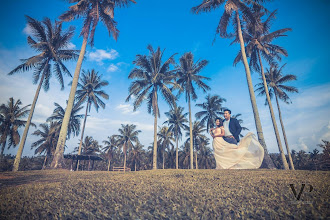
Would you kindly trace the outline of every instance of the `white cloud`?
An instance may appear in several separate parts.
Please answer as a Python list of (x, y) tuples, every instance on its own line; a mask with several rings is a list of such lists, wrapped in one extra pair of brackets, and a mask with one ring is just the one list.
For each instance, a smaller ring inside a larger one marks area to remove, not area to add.
[(26, 24), (25, 28), (23, 29), (23, 33), (25, 33), (27, 35), (32, 35), (33, 34), (32, 27), (31, 29), (30, 25)]
[(117, 106), (116, 109), (120, 110), (122, 114), (126, 114), (135, 115), (140, 113), (139, 111), (135, 111), (134, 113), (133, 108), (134, 107), (130, 105), (130, 104), (121, 104)]
[(70, 49), (75, 49), (76, 47), (76, 45), (70, 42), (69, 43), (67, 47), (67, 49), (72, 50)]
[(119, 54), (116, 50), (112, 49), (109, 51), (104, 50), (100, 49), (98, 49), (94, 52), (90, 52), (88, 56), (91, 61), (103, 62), (101, 61), (106, 60), (112, 60), (116, 59), (119, 55)]
[(119, 67), (114, 64), (110, 64), (110, 65), (107, 70), (107, 72), (114, 72), (118, 71), (119, 68), (117, 68)]

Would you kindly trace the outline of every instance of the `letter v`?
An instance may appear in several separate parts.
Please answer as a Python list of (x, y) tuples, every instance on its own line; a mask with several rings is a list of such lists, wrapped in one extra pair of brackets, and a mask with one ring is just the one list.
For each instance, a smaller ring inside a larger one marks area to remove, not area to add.
[(296, 199), (299, 200), (301, 196), (303, 190), (305, 186), (305, 184), (302, 184), (302, 186), (298, 195), (297, 197), (297, 192), (296, 192), (294, 187), (293, 184), (290, 184), (290, 186)]

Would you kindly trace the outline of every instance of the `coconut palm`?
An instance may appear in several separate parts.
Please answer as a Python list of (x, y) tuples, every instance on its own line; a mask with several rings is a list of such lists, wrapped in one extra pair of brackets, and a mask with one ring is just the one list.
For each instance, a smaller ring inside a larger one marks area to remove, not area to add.
[[(284, 85), (284, 83), (295, 80), (297, 79), (295, 75), (290, 74), (286, 75), (282, 75), (282, 69), (284, 68), (285, 64), (280, 68), (276, 66), (271, 66), (270, 69), (266, 69), (265, 80), (266, 78), (266, 83), (269, 87), (268, 86), (269, 98), (271, 99), (275, 96), (277, 106), (281, 125), (282, 130), (288, 155), (289, 161), (290, 166), (292, 170), (294, 170), (294, 166), (292, 158), (290, 153), (290, 149), (288, 143), (282, 118), (281, 113), (280, 107), (278, 98), (279, 99), (280, 99), (286, 103), (288, 103), (286, 104), (292, 103), (287, 93), (287, 92), (294, 93), (298, 93), (298, 89), (296, 87)], [(256, 88), (257, 93), (258, 91), (260, 96), (264, 96), (266, 93), (265, 86), (260, 83), (256, 85), (257, 89)]]
[[(287, 36), (283, 34), (292, 29), (289, 28), (281, 29), (274, 32), (270, 33), (270, 22), (275, 18), (276, 11), (270, 14), (266, 21), (262, 22), (261, 19), (264, 13), (259, 11), (254, 12), (257, 22), (252, 24), (247, 22), (244, 40), (247, 42), (246, 50), (247, 56), (250, 57), (250, 61), (249, 65), (255, 70), (261, 73), (262, 80), (266, 97), (267, 103), (269, 108), (274, 130), (283, 165), (285, 169), (289, 169), (284, 153), (275, 117), (269, 94), (262, 61), (261, 54), (269, 64), (273, 64), (275, 59), (281, 60), (280, 54), (286, 56), (288, 55), (286, 50), (278, 45), (272, 44), (272, 41), (277, 38), (283, 36)], [(242, 60), (240, 51), (233, 64), (235, 64)], [(294, 169), (292, 165), (290, 169)]]
[(118, 135), (114, 135), (114, 136), (117, 140), (117, 146), (122, 147), (124, 155), (124, 170), (126, 170), (126, 165), (127, 151), (131, 149), (134, 145), (133, 146), (133, 142), (137, 144), (139, 142), (138, 135), (141, 131), (136, 129), (137, 126), (132, 124), (127, 124), (125, 125), (121, 124), (121, 128), (118, 129), (118, 130), (120, 134)]
[[(78, 151), (78, 155), (82, 154), (81, 153), (82, 142), (86, 123), (87, 117), (87, 112), (90, 112), (92, 104), (95, 108), (97, 112), (100, 106), (104, 109), (105, 107), (105, 103), (100, 99), (103, 98), (108, 100), (109, 98), (108, 94), (107, 94), (102, 90), (100, 89), (104, 86), (107, 86), (109, 83), (106, 81), (101, 80), (101, 76), (93, 69), (91, 71), (87, 70), (87, 71), (82, 70), (82, 76), (80, 79), (80, 84), (78, 81), (78, 89), (76, 92), (76, 97), (78, 104), (80, 104), (86, 101), (87, 102), (85, 116), (82, 130), (80, 142)], [(79, 160), (78, 163), (78, 167), (79, 165)]]
[(181, 129), (188, 129), (188, 127), (185, 123), (189, 122), (188, 121), (186, 118), (186, 117), (188, 113), (183, 113), (184, 108), (176, 106), (173, 106), (175, 107), (168, 112), (165, 112), (166, 117), (167, 115), (168, 120), (167, 120), (162, 124), (166, 124), (169, 126), (169, 130), (173, 133), (176, 140), (176, 169), (178, 169), (179, 162), (178, 160), (179, 156), (178, 151), (178, 144), (179, 138), (181, 141), (182, 135)]
[(164, 127), (159, 127), (159, 131), (157, 135), (158, 135), (158, 141), (161, 147), (162, 159), (163, 165), (163, 169), (165, 169), (165, 160), (164, 156), (165, 154), (165, 150), (170, 148), (171, 146), (173, 150), (174, 148), (174, 144), (171, 142), (176, 140), (173, 137), (173, 132), (166, 126), (162, 126)]
[(180, 59), (180, 64), (177, 68), (177, 82), (181, 87), (178, 94), (185, 93), (185, 98), (188, 103), (189, 113), (189, 117), (190, 137), (191, 141), (190, 142), (190, 169), (193, 169), (193, 138), (192, 129), (191, 106), (191, 100), (195, 100), (198, 98), (197, 96), (195, 87), (202, 89), (204, 93), (211, 88), (203, 81), (210, 80), (210, 78), (200, 75), (200, 73), (204, 67), (208, 64), (208, 60), (199, 60), (194, 63), (194, 55), (190, 52), (186, 52)]
[[(240, 113), (233, 115), (230, 117), (237, 119), (239, 123), (241, 126), (242, 130), (249, 130), (249, 129), (243, 126), (242, 127), (243, 121), (243, 119), (239, 118), (241, 115)], [(241, 134), (238, 136), (243, 137), (243, 135)]]
[(186, 132), (186, 135), (188, 138), (186, 142), (190, 142), (191, 140), (191, 136), (190, 134), (192, 133), (193, 140), (195, 152), (195, 159), (196, 169), (198, 169), (198, 163), (197, 154), (199, 150), (199, 146), (201, 141), (201, 139), (206, 139), (207, 137), (203, 134), (206, 130), (206, 127), (199, 121), (195, 121), (193, 124), (191, 131), (193, 132), (190, 132), (190, 130)]
[(59, 123), (61, 122), (53, 121), (49, 123), (44, 123), (39, 125), (40, 129), (37, 130), (32, 133), (32, 135), (40, 136), (41, 138), (33, 143), (32, 142), (31, 149), (36, 148), (35, 150), (35, 154), (40, 154), (38, 155), (45, 153), (45, 157), (44, 162), (42, 168), (43, 169), (45, 168), (47, 161), (53, 154), (55, 150), (59, 133), (61, 124)]
[(130, 79), (137, 79), (132, 82), (129, 88), (129, 94), (126, 100), (127, 103), (134, 96), (135, 100), (133, 104), (134, 108), (134, 112), (141, 105), (144, 100), (146, 100), (148, 104), (148, 113), (154, 115), (154, 139), (153, 162), (153, 169), (157, 169), (157, 117), (160, 117), (160, 113), (158, 103), (158, 94), (160, 93), (168, 104), (172, 107), (175, 105), (176, 97), (172, 93), (172, 88), (178, 88), (177, 85), (174, 81), (175, 76), (174, 71), (170, 69), (171, 64), (174, 64), (174, 54), (167, 59), (164, 63), (162, 61), (164, 50), (162, 52), (158, 46), (156, 52), (151, 45), (147, 47), (150, 53), (149, 56), (143, 55), (136, 55), (136, 58), (133, 62), (137, 67), (133, 69), (130, 73), (128, 77)]
[(103, 151), (105, 152), (108, 159), (108, 172), (110, 169), (110, 164), (113, 157), (115, 153), (117, 147), (117, 143), (116, 139), (114, 135), (110, 136), (108, 136), (108, 139), (103, 141), (104, 146)]
[[(83, 114), (79, 114), (79, 112), (83, 107), (84, 106), (80, 106), (79, 103), (75, 103), (72, 110), (69, 123), (67, 137), (69, 140), (72, 133), (73, 137), (78, 136), (80, 132), (80, 124), (81, 126), (80, 118), (81, 120), (84, 116)], [(52, 115), (48, 118), (47, 117), (47, 122), (49, 122), (56, 121), (58, 126), (61, 127), (65, 113), (65, 109), (57, 103), (55, 101), (54, 106), (55, 104), (55, 108)], [(56, 142), (57, 144), (57, 139)]]
[[(4, 150), (8, 139), (8, 149), (12, 146), (16, 146), (19, 142), (20, 140), (20, 136), (17, 129), (26, 125), (27, 121), (21, 119), (24, 118), (28, 114), (30, 110), (27, 108), (31, 105), (29, 105), (22, 107), (21, 108), (22, 103), (19, 98), (15, 103), (15, 100), (11, 97), (8, 102), (7, 104), (2, 104), (0, 107), (0, 116), (1, 120), (0, 129), (0, 144), (2, 144), (0, 159), (1, 161), (3, 158)], [(31, 125), (35, 126), (32, 122)]]
[(131, 157), (130, 158), (132, 162), (133, 164), (134, 162), (134, 170), (137, 171), (137, 164), (140, 164), (142, 160), (142, 154), (144, 153), (143, 146), (142, 144), (138, 143), (136, 145), (132, 147), (131, 153)]
[[(252, 24), (257, 22), (249, 6), (253, 6), (254, 9), (260, 8), (266, 11), (266, 9), (256, 0), (240, 0), (242, 1), (234, 0), (204, 0), (201, 4), (197, 6), (192, 8), (192, 12), (197, 14), (200, 12), (208, 12), (221, 6), (224, 5), (224, 12), (219, 22), (218, 26), (216, 30), (216, 34), (220, 34), (221, 37), (227, 37), (232, 36), (227, 33), (227, 28), (229, 25), (230, 21), (233, 21), (233, 25), (237, 32), (238, 39), (239, 39), (243, 62), (245, 69), (249, 92), (251, 102), (254, 115), (255, 123), (259, 141), (264, 148), (266, 153), (268, 152), (266, 144), (264, 138), (261, 124), (257, 106), (256, 101), (255, 94), (253, 89), (253, 85), (250, 71), (245, 50), (245, 46), (242, 32), (240, 15), (246, 18), (246, 22), (252, 23)], [(274, 164), (272, 162), (268, 154), (267, 155), (264, 160), (265, 164), (268, 168), (274, 168)]]
[(103, 0), (66, 0), (70, 3), (74, 3), (74, 5), (70, 6), (68, 11), (67, 11), (60, 16), (61, 21), (71, 21), (80, 18), (84, 18), (84, 21), (80, 36), (83, 36), (83, 41), (80, 52), (77, 64), (75, 70), (68, 101), (68, 105), (66, 109), (65, 116), (61, 129), (58, 143), (56, 149), (55, 155), (51, 165), (52, 168), (56, 168), (61, 167), (64, 159), (63, 155), (66, 138), (67, 134), (67, 130), (69, 119), (73, 106), (81, 68), (83, 59), (85, 54), (87, 44), (89, 40), (91, 46), (93, 46), (94, 36), (96, 27), (100, 20), (105, 24), (110, 36), (111, 34), (116, 41), (118, 36), (119, 31), (116, 27), (117, 23), (114, 19), (114, 11), (115, 7), (123, 7), (128, 6), (132, 2), (136, 2), (133, 0), (117, 0), (113, 1)]
[(223, 111), (227, 108), (222, 106), (222, 105), (224, 101), (225, 103), (226, 99), (219, 97), (221, 96), (215, 95), (211, 96), (209, 93), (206, 97), (206, 101), (205, 102), (200, 104), (196, 104), (196, 106), (202, 108), (203, 110), (199, 112), (196, 113), (195, 116), (197, 120), (201, 119), (201, 123), (204, 124), (206, 123), (206, 127), (207, 131), (208, 132), (210, 128), (215, 127), (215, 119), (218, 117), (222, 117), (220, 116), (224, 114)]
[(76, 50), (68, 50), (69, 43), (74, 34), (74, 27), (69, 27), (68, 31), (62, 32), (62, 24), (59, 22), (52, 23), (49, 18), (46, 18), (41, 22), (26, 15), (28, 26), (32, 29), (33, 37), (28, 36), (27, 41), (30, 46), (39, 53), (39, 54), (26, 59), (21, 59), (22, 63), (10, 72), (9, 75), (19, 72), (29, 71), (34, 68), (33, 83), (39, 82), (34, 98), (28, 118), (14, 162), (13, 170), (17, 172), (23, 150), (37, 100), (42, 86), (46, 92), (49, 88), (49, 83), (52, 73), (53, 72), (60, 84), (62, 89), (64, 89), (64, 83), (63, 74), (70, 76), (71, 75), (67, 68), (64, 66), (63, 61), (76, 60), (78, 57)]

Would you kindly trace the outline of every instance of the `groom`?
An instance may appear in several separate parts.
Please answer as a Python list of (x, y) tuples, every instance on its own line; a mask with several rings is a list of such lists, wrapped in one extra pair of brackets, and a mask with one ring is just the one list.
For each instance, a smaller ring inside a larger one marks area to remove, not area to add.
[(233, 118), (231, 118), (231, 112), (229, 109), (225, 109), (224, 111), (224, 115), (225, 119), (223, 120), (223, 124), (225, 132), (225, 136), (222, 138), (227, 142), (233, 144), (237, 144), (239, 141), (239, 135), (242, 129), (237, 119)]

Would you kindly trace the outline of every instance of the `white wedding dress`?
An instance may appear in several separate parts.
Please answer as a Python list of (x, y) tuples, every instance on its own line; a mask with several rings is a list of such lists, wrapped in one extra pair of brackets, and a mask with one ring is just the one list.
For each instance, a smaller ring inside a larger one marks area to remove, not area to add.
[[(222, 137), (215, 137), (213, 140), (213, 144), (214, 154), (216, 162), (216, 169), (256, 169), (260, 167), (264, 157), (264, 149), (258, 141), (256, 137), (253, 133), (249, 132), (246, 136), (242, 138), (238, 144), (239, 145), (227, 143)], [(221, 134), (220, 128), (217, 128), (213, 131), (215, 135)]]

